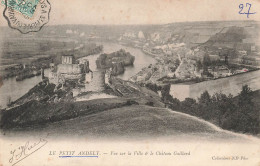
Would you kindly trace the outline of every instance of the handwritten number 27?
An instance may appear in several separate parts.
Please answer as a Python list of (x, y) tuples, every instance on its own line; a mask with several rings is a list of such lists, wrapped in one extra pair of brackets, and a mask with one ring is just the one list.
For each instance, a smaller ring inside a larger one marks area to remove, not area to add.
[(255, 14), (257, 12), (251, 13), (250, 12), (250, 10), (252, 5), (250, 3), (246, 3), (246, 7), (245, 5), (246, 9), (248, 6), (248, 11), (247, 12), (243, 12), (244, 6), (244, 4), (240, 4), (239, 6), (240, 12), (239, 10), (239, 14), (246, 14), (248, 19), (250, 14)]

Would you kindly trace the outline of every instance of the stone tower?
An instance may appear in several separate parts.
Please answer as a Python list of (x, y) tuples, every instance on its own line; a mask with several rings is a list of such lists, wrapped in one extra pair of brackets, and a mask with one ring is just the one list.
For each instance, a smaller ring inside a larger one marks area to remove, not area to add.
[(90, 82), (85, 84), (85, 91), (99, 92), (103, 90), (104, 90), (105, 80), (105, 72), (103, 71), (93, 71), (92, 78)]
[(62, 58), (62, 64), (74, 64), (75, 63), (75, 59), (73, 55), (63, 55)]

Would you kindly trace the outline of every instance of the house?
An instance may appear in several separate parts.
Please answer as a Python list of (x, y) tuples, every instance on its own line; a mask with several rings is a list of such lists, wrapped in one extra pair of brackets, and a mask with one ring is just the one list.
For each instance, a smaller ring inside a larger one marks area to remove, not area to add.
[(238, 51), (240, 55), (245, 56), (243, 55), (247, 55), (247, 51), (243, 50), (239, 51)]
[(211, 55), (213, 54), (209, 55), (211, 61), (219, 61), (220, 60), (220, 56), (218, 55)]

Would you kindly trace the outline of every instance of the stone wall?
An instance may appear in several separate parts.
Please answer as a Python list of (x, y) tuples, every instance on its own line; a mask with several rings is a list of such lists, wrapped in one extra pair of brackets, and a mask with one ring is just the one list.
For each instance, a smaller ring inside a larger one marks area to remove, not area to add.
[(57, 72), (63, 74), (81, 74), (81, 67), (77, 64), (59, 64), (57, 68)]
[(59, 83), (58, 80), (58, 74), (54, 72), (50, 72), (48, 76), (49, 82), (50, 83), (57, 85)]

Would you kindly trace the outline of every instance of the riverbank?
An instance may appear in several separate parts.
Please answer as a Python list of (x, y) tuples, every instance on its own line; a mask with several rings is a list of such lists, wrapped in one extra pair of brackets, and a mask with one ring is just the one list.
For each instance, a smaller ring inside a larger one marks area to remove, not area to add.
[(140, 50), (146, 54), (149, 55), (157, 60), (157, 56), (159, 55), (155, 54), (154, 54), (148, 51), (141, 47), (133, 46), (130, 44), (122, 43), (118, 43), (116, 44), (121, 44), (119, 45), (130, 47), (135, 48)]
[(141, 50), (145, 53), (151, 56), (156, 59), (157, 58), (157, 54), (154, 54), (150, 52), (145, 50), (145, 49), (142, 48)]

